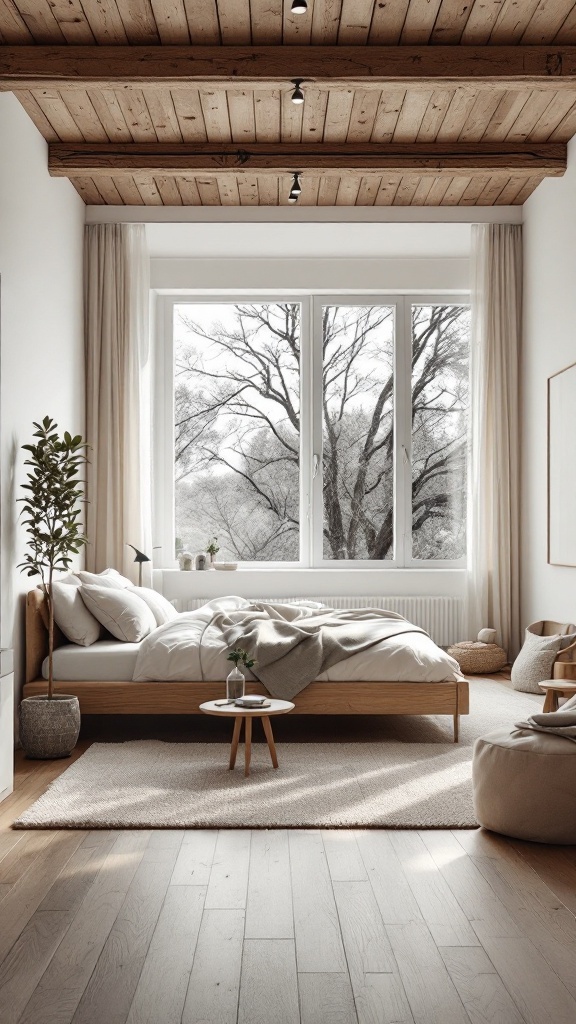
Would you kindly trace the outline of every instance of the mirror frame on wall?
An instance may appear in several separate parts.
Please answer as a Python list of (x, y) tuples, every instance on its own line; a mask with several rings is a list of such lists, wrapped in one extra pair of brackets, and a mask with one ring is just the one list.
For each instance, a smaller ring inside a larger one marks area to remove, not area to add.
[(569, 567), (576, 567), (576, 530), (574, 526), (574, 509), (576, 505), (576, 475), (573, 471), (576, 431), (576, 362), (548, 377), (547, 385), (547, 492), (548, 514), (548, 564)]

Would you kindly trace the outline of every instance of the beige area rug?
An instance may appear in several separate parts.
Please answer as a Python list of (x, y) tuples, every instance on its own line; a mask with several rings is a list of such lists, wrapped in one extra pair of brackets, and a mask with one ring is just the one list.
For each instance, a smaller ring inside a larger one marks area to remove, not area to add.
[[(227, 769), (229, 748), (225, 743), (168, 743), (155, 740), (141, 740), (122, 743), (95, 743), (56, 780), (42, 797), (14, 823), (16, 828), (265, 828), (286, 827), (466, 828), (476, 826), (472, 803), (471, 764), (473, 739), (503, 725), (510, 726), (543, 705), (540, 697), (515, 692), (498, 680), (476, 679), (471, 682), (471, 714), (462, 718), (461, 743), (446, 742), (452, 720), (444, 718), (389, 717), (369, 722), (370, 739), (364, 743), (278, 742), (279, 770), (272, 769), (266, 744), (254, 743), (251, 777), (243, 776), (243, 746), (234, 772)], [(374, 728), (380, 729), (381, 737), (374, 741)]]

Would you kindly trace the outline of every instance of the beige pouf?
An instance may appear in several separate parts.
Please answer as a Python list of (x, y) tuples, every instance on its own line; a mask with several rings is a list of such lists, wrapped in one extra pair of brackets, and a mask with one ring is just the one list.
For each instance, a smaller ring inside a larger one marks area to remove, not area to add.
[(448, 648), (448, 653), (458, 662), (462, 672), (466, 674), (481, 674), (497, 672), (507, 664), (507, 656), (505, 651), (496, 644), (488, 644), (476, 641), (468, 641), (458, 643)]
[(480, 824), (490, 830), (519, 839), (552, 844), (576, 844), (576, 743), (545, 733), (528, 730), (512, 730), (502, 727), (475, 742), (473, 758), (473, 778), (475, 814)]

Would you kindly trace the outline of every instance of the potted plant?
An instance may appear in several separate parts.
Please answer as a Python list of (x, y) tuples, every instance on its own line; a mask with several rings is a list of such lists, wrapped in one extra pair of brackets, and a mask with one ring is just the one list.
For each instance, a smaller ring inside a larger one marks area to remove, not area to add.
[(239, 667), (240, 662), (247, 669), (251, 668), (255, 665), (255, 661), (249, 657), (246, 651), (240, 648), (236, 648), (228, 654), (227, 659), (234, 663), (234, 667), (227, 677), (226, 684), (226, 698), (231, 701), (244, 696), (245, 686), (245, 677)]
[(220, 549), (218, 543), (217, 544), (218, 538), (214, 536), (209, 542), (207, 546), (206, 551), (210, 558), (210, 567), (213, 567), (216, 555)]
[(28, 534), (28, 550), (18, 567), (29, 576), (40, 575), (46, 600), (48, 639), (48, 678), (46, 695), (25, 698), (20, 705), (20, 738), (25, 752), (31, 758), (52, 758), (69, 756), (77, 741), (80, 725), (79, 700), (74, 696), (54, 693), (53, 665), (54, 631), (53, 578), (55, 572), (69, 570), (72, 560), (86, 542), (79, 520), (84, 493), (79, 471), (86, 462), (86, 445), (81, 436), (66, 432), (60, 438), (57, 424), (48, 416), (40, 423), (34, 423), (36, 443), (21, 446), (29, 454), (24, 464), (29, 467), (27, 482), (21, 486), (27, 495), (19, 500), (23, 505), (21, 515)]

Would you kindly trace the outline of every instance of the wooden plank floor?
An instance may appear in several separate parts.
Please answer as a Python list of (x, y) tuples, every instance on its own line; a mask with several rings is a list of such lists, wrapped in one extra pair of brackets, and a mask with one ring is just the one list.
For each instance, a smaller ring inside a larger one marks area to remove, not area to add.
[(70, 762), (31, 762), (18, 755), (15, 793), (0, 806), (0, 1021), (7, 1024), (333, 1024), (576, 1024), (576, 847), (556, 848), (510, 841), (479, 831), (95, 831), (12, 831), (9, 824)]

